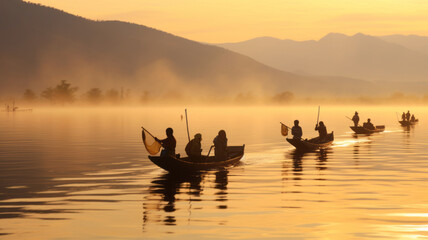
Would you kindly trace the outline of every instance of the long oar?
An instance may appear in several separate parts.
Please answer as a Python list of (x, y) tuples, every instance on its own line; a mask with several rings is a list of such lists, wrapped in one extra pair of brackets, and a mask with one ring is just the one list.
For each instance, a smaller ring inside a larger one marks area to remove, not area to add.
[(190, 143), (190, 138), (189, 129), (188, 122), (187, 109), (185, 109), (186, 123), (187, 130), (188, 140)]
[(400, 122), (397, 111), (396, 113), (397, 121)]

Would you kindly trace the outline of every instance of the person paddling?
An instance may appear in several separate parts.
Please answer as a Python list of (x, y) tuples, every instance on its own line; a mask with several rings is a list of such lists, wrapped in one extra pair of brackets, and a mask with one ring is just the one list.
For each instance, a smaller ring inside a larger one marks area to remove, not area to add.
[(353, 117), (352, 118), (353, 123), (354, 121), (354, 126), (357, 127), (360, 119), (357, 111), (355, 111), (355, 113)]
[(163, 149), (161, 152), (161, 156), (175, 156), (176, 140), (174, 136), (173, 135), (173, 129), (171, 128), (167, 128), (166, 131), (167, 138), (166, 139), (160, 140), (157, 138), (155, 138), (155, 140), (162, 144)]
[(326, 127), (323, 122), (324, 121), (320, 121), (319, 124), (320, 125), (316, 125), (315, 130), (319, 132), (319, 137), (320, 141), (324, 141), (327, 137), (327, 131)]

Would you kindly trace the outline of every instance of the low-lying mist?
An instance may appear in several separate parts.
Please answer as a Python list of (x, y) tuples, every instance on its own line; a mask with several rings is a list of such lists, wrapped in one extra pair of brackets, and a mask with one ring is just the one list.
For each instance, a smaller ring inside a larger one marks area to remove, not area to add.
[(295, 93), (291, 91), (281, 91), (277, 93), (265, 91), (261, 91), (257, 88), (253, 91), (245, 91), (241, 92), (237, 89), (235, 93), (229, 92), (208, 91), (203, 89), (197, 90), (197, 88), (189, 91), (173, 90), (169, 90), (165, 87), (164, 91), (140, 91), (137, 89), (123, 88), (111, 88), (107, 89), (95, 88), (83, 89), (63, 80), (55, 86), (48, 87), (41, 91), (37, 91), (30, 89), (24, 90), (22, 94), (18, 95), (0, 96), (0, 104), (6, 109), (13, 107), (41, 107), (45, 106), (64, 107), (78, 107), (83, 106), (102, 107), (117, 106), (115, 107), (132, 106), (166, 106), (189, 105), (304, 105), (405, 105), (423, 105), (428, 104), (428, 95), (406, 94), (399, 92), (374, 96), (339, 96), (332, 94), (315, 95)]

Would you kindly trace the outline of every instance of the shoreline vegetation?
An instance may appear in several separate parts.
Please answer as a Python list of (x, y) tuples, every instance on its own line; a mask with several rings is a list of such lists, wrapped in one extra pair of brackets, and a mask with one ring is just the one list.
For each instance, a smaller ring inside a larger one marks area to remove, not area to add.
[(203, 97), (182, 95), (179, 91), (155, 94), (148, 91), (138, 91), (124, 88), (116, 89), (112, 88), (110, 89), (92, 88), (84, 90), (62, 79), (56, 86), (49, 87), (44, 90), (37, 92), (31, 89), (25, 89), (21, 96), (0, 96), (0, 104), (1, 108), (14, 104), (24, 107), (38, 107), (51, 106), (62, 107), (73, 106), (71, 107), (86, 106), (100, 107), (109, 106), (143, 106), (166, 105), (180, 105), (184, 104), (197, 105), (245, 105), (309, 105), (318, 104), (333, 105), (404, 105), (424, 105), (428, 104), (428, 94), (423, 95), (407, 94), (400, 92), (376, 96), (351, 96), (347, 97), (327, 96), (309, 96), (297, 95), (290, 91), (286, 91), (274, 94), (257, 94), (249, 92), (226, 96), (204, 96)]

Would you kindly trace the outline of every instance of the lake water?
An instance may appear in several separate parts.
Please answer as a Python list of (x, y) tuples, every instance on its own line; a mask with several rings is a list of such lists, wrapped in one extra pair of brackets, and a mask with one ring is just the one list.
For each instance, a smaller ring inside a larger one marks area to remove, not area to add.
[[(428, 108), (418, 107), (410, 108), (420, 119), (420, 123), (410, 129), (399, 127), (395, 113), (408, 110), (402, 107), (322, 107), (320, 119), (326, 123), (328, 131), (335, 131), (335, 144), (326, 151), (302, 154), (296, 153), (280, 133), (280, 121), (290, 125), (295, 118), (300, 120), (305, 138), (317, 136), (314, 130), (317, 114), (317, 106), (305, 107), (192, 107), (188, 109), (191, 135), (200, 132), (203, 136), (203, 150), (207, 152), (218, 130), (226, 129), (230, 145), (246, 145), (244, 158), (238, 166), (181, 177), (172, 176), (149, 161), (141, 139), (141, 125), (160, 138), (165, 137), (165, 127), (173, 127), (178, 144), (177, 151), (183, 154), (187, 138), (183, 108), (176, 107), (109, 109), (37, 109), (32, 112), (0, 113), (0, 238), (7, 239), (368, 239), (428, 239), (428, 124)], [(359, 110), (362, 120), (370, 116), (374, 123), (386, 125), (386, 132), (369, 136), (354, 136), (349, 128), (350, 122), (345, 116), (351, 117), (355, 110)]]

